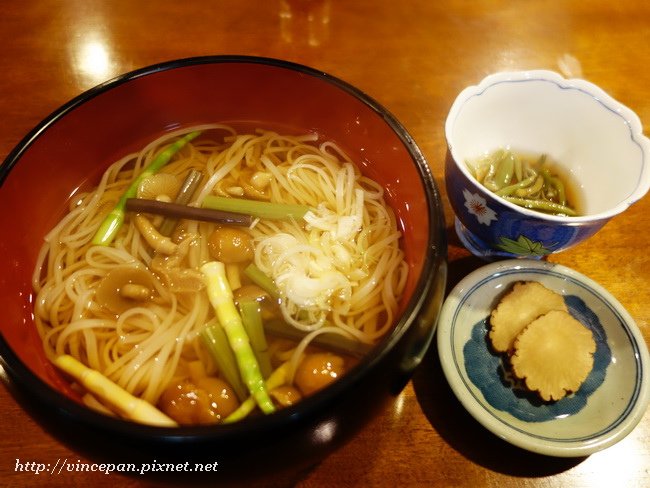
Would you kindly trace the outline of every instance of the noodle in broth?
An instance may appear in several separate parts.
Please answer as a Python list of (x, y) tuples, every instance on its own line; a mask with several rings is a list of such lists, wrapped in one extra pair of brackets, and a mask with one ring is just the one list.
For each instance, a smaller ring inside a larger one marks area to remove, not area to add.
[[(286, 384), (290, 385), (306, 352), (322, 337), (371, 346), (387, 333), (393, 323), (408, 271), (399, 243), (400, 235), (394, 215), (384, 200), (382, 187), (363, 175), (334, 142), (318, 142), (316, 135), (290, 136), (263, 130), (242, 134), (225, 125), (211, 124), (169, 133), (109, 166), (96, 189), (76, 196), (66, 215), (46, 236), (33, 277), (36, 323), (48, 358), (70, 355), (136, 396), (156, 406), (167, 388), (190, 376), (193, 367), (200, 362), (209, 376), (220, 376), (217, 365), (200, 340), (201, 329), (216, 319), (199, 271), (203, 264), (214, 260), (208, 238), (220, 224), (182, 219), (165, 242), (167, 250), (156, 249), (147, 238), (144, 224), (158, 229), (165, 217), (146, 215), (140, 220), (130, 212), (110, 247), (91, 244), (99, 225), (137, 175), (169, 144), (190, 131), (201, 130), (203, 135), (185, 146), (156, 174), (181, 183), (192, 169), (203, 173), (202, 183), (193, 195), (190, 206), (199, 206), (209, 196), (213, 195), (309, 206), (305, 219), (255, 219), (250, 227), (240, 229), (249, 234), (255, 247), (251, 262), (274, 281), (280, 294), (275, 317), (302, 337), (298, 341), (275, 340), (268, 330), (269, 350), (274, 356), (274, 366), (285, 360), (289, 366)], [(147, 284), (148, 296), (117, 312), (101, 302), (101, 288), (118, 269), (135, 270)], [(235, 291), (249, 284), (240, 264), (226, 265), (231, 288)], [(85, 395), (88, 404), (98, 405), (96, 397)], [(157, 198), (174, 199), (172, 194)]]

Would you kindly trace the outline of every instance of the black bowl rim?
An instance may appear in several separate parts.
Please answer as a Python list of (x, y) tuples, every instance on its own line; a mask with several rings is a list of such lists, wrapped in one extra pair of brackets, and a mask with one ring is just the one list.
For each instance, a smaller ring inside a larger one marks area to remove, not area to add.
[[(352, 85), (325, 72), (297, 63), (274, 58), (243, 55), (212, 55), (177, 59), (154, 64), (119, 75), (82, 93), (61, 106), (35, 126), (11, 151), (0, 167), (0, 188), (11, 170), (34, 141), (51, 126), (77, 107), (102, 94), (130, 81), (164, 71), (205, 64), (238, 63), (260, 64), (294, 71), (318, 78), (339, 88), (359, 100), (384, 120), (404, 144), (416, 167), (424, 188), (431, 230), (427, 244), (428, 251), (423, 264), (423, 270), (403, 314), (390, 335), (385, 338), (371, 357), (364, 358), (359, 364), (331, 386), (305, 399), (292, 408), (280, 410), (272, 415), (250, 418), (233, 424), (209, 426), (162, 427), (140, 424), (100, 414), (63, 395), (37, 376), (19, 359), (0, 332), (0, 362), (10, 378), (29, 393), (62, 415), (91, 426), (114, 432), (132, 439), (183, 442), (218, 438), (261, 429), (270, 429), (301, 421), (320, 404), (332, 404), (340, 393), (356, 384), (363, 377), (365, 372), (389, 353), (409, 327), (413, 326), (420, 311), (425, 305), (436, 284), (443, 287), (446, 280), (445, 264), (447, 256), (443, 208), (438, 187), (422, 152), (404, 126), (385, 108), (374, 99)], [(430, 345), (437, 323), (433, 323), (424, 350)], [(440, 272), (445, 273), (442, 283), (435, 277)]]

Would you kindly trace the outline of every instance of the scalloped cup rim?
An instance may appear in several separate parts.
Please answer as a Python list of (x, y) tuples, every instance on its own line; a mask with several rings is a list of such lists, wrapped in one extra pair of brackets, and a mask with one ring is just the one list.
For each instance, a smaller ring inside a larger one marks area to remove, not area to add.
[[(644, 135), (641, 121), (637, 114), (628, 107), (616, 100), (601, 88), (593, 83), (583, 79), (575, 78), (566, 78), (554, 71), (540, 69), (519, 71), (505, 71), (493, 73), (486, 76), (477, 84), (468, 86), (461, 91), (454, 101), (445, 120), (445, 130), (447, 147), (455, 164), (470, 181), (475, 182), (475, 186), (482, 194), (523, 215), (542, 220), (567, 224), (586, 224), (611, 218), (623, 212), (633, 204), (645, 196), (650, 189), (650, 165), (646, 160), (650, 155), (650, 139)], [(530, 210), (514, 204), (496, 195), (477, 183), (466, 167), (459, 162), (455, 154), (454, 147), (449, 137), (452, 131), (452, 125), (456, 119), (463, 104), (474, 95), (481, 93), (495, 84), (508, 81), (531, 80), (536, 79), (552, 81), (563, 87), (575, 87), (593, 96), (596, 100), (609, 107), (623, 118), (630, 128), (634, 140), (638, 142), (645, 156), (639, 177), (639, 183), (635, 190), (618, 204), (606, 211), (580, 216), (558, 216)]]

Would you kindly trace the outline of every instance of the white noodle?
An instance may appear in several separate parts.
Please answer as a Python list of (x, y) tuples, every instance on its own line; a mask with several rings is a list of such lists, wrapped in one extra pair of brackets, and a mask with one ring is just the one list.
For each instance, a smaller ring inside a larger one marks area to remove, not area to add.
[[(110, 270), (117, 266), (136, 266), (147, 269), (157, 258), (128, 216), (110, 248), (90, 244), (97, 228), (131, 182), (156, 155), (178, 137), (196, 129), (215, 136), (214, 140), (198, 139), (186, 145), (162, 171), (182, 177), (192, 168), (206, 174), (190, 205), (199, 206), (206, 196), (234, 183), (242, 170), (269, 173), (268, 199), (275, 202), (307, 205), (312, 208), (306, 221), (256, 219), (248, 230), (255, 240), (255, 263), (274, 279), (284, 294), (279, 306), (286, 323), (307, 334), (287, 353), (291, 359), (291, 377), (308, 347), (322, 334), (338, 335), (371, 345), (389, 330), (397, 313), (408, 270), (398, 245), (400, 237), (394, 216), (384, 201), (382, 187), (362, 174), (341, 149), (329, 140), (315, 147), (318, 135), (288, 136), (266, 131), (240, 135), (226, 125), (206, 124), (173, 131), (147, 145), (142, 151), (127, 155), (109, 167), (94, 190), (76, 195), (68, 213), (46, 236), (31, 280), (36, 293), (34, 315), (48, 357), (70, 354), (136, 395), (155, 404), (162, 393), (188, 361), (210, 361), (198, 339), (201, 328), (215, 316), (204, 291), (184, 294), (169, 286), (163, 277), (153, 277), (153, 300), (131, 308), (116, 316), (97, 301), (95, 290)], [(177, 258), (182, 269), (195, 271), (211, 258), (207, 239), (216, 224), (201, 222), (183, 222), (186, 234), (195, 236), (185, 253)], [(287, 248), (277, 247), (283, 238), (292, 240)], [(214, 371), (213, 365), (207, 365), (205, 370)]]

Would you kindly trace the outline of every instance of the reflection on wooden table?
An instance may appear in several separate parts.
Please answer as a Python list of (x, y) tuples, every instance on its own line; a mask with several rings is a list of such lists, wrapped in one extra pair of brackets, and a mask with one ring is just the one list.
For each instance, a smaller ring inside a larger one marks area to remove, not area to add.
[[(650, 4), (636, 0), (547, 2), (539, 0), (524, 2), (447, 0), (439, 2), (416, 0), (398, 3), (386, 1), (293, 0), (198, 2), (160, 2), (32, 0), (5, 4), (0, 22), (0, 37), (5, 51), (0, 61), (1, 152), (4, 158), (23, 136), (52, 111), (87, 89), (130, 70), (172, 59), (208, 54), (242, 54), (281, 58), (325, 71), (353, 84), (388, 108), (407, 128), (423, 152), (442, 192), (448, 231), (450, 272), (448, 290), (469, 272), (484, 264), (461, 246), (453, 230), (453, 215), (443, 187), (445, 147), (443, 124), (452, 101), (461, 89), (494, 71), (542, 68), (588, 79), (634, 110), (646, 125), (650, 119), (650, 70), (645, 66), (650, 58)], [(650, 485), (650, 413), (621, 443), (586, 458), (548, 458), (517, 449), (485, 430), (465, 411), (453, 395), (443, 375), (433, 346), (411, 381), (391, 406), (371, 422), (360, 434), (321, 463), (278, 484), (306, 486), (502, 486), (597, 487)], [(650, 229), (650, 199), (645, 198), (607, 224), (599, 233), (577, 247), (549, 258), (583, 273), (601, 284), (626, 307), (650, 344), (650, 255), (647, 251), (647, 234)], [(19, 463), (92, 462), (72, 449), (74, 433), (49, 432), (31, 418), (29, 404), (9, 385), (0, 389), (5, 416), (2, 425), (0, 479), (9, 486), (44, 484), (51, 486), (140, 486), (153, 482), (145, 476), (76, 472), (47, 477), (18, 470)]]

